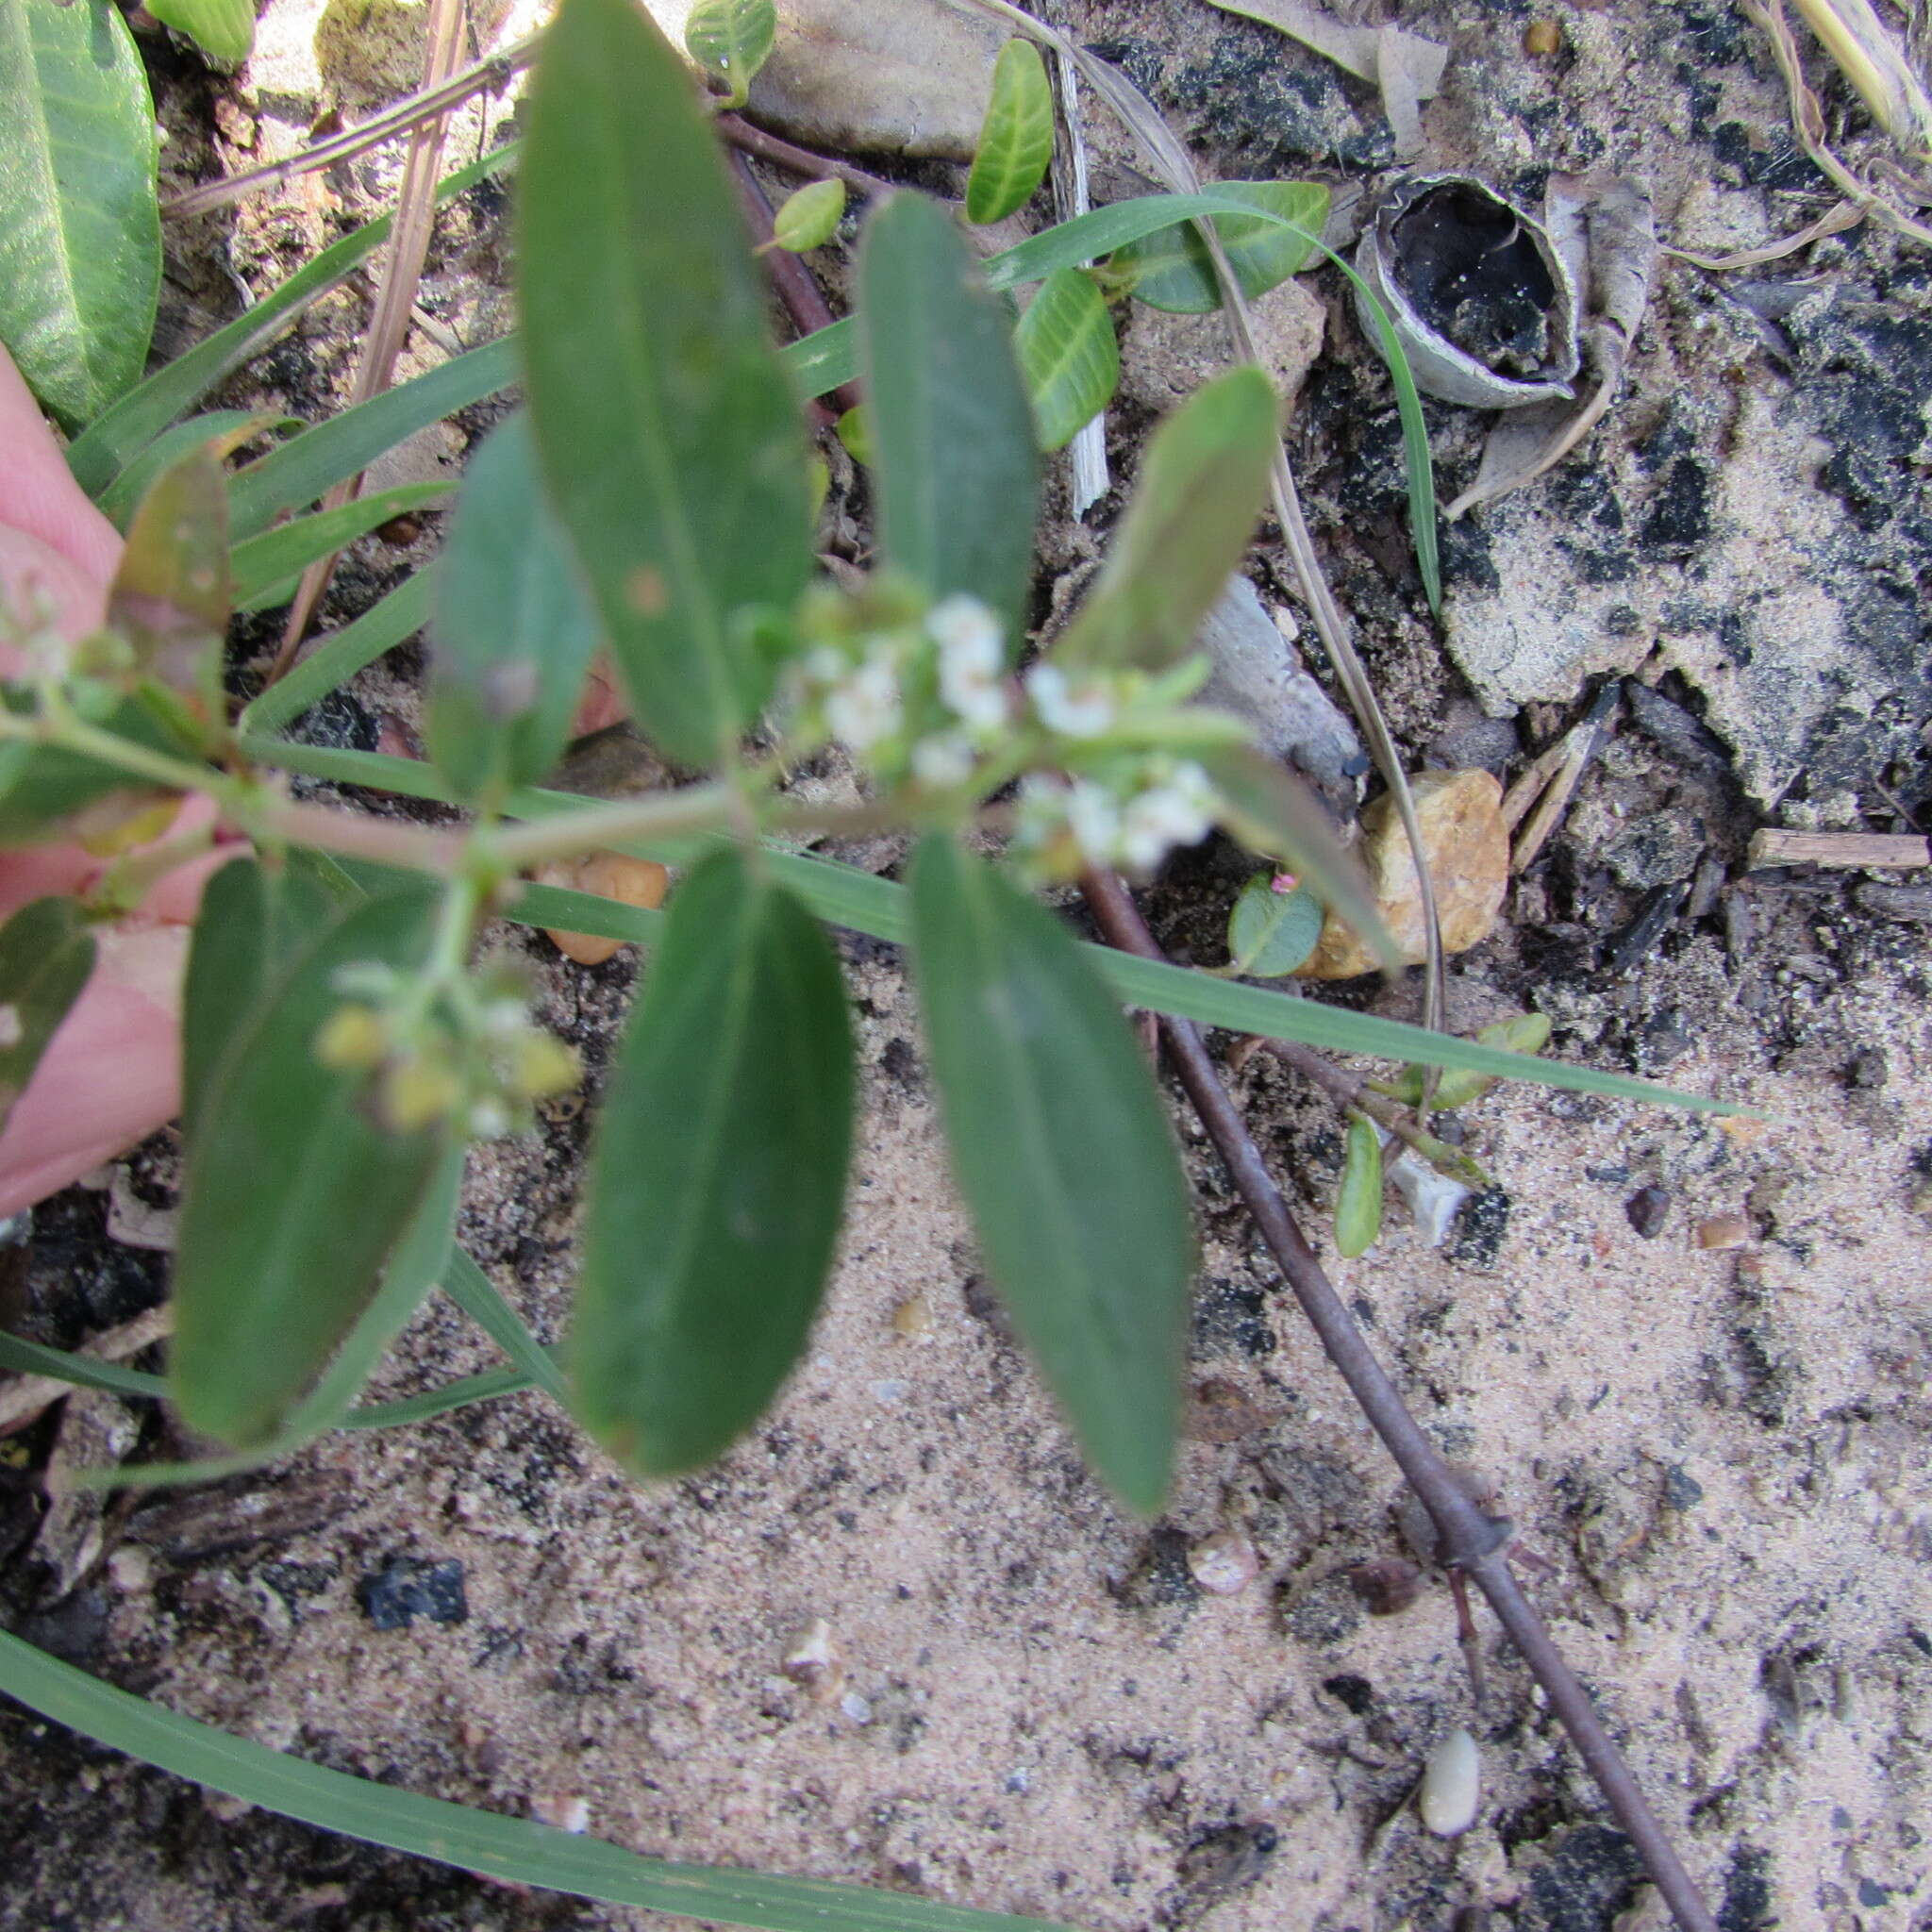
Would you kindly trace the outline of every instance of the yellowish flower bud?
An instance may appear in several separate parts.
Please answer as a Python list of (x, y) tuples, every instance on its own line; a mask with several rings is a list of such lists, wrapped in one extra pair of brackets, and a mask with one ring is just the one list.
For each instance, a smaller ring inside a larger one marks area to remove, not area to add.
[(380, 1107), (387, 1124), (400, 1133), (419, 1131), (452, 1114), (463, 1097), (462, 1085), (451, 1069), (438, 1061), (418, 1058), (393, 1065), (383, 1077)]
[(582, 1063), (575, 1049), (553, 1035), (532, 1031), (517, 1043), (510, 1081), (514, 1091), (531, 1100), (554, 1097), (576, 1087), (582, 1079)]
[(378, 1064), (389, 1050), (388, 1030), (380, 1016), (370, 1007), (347, 1003), (337, 1009), (315, 1034), (314, 1055), (323, 1065), (340, 1071), (367, 1070)]

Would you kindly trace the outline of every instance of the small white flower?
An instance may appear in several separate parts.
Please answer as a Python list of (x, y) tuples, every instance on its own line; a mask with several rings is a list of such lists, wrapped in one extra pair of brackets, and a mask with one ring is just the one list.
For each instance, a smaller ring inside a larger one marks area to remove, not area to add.
[(502, 1137), (510, 1131), (511, 1122), (508, 1110), (500, 1100), (490, 1096), (475, 1101), (469, 1111), (467, 1124), (471, 1137), (479, 1140), (490, 1140)]
[(1025, 679), (1026, 689), (1040, 721), (1057, 734), (1076, 739), (1098, 737), (1113, 724), (1116, 708), (1114, 696), (1099, 679), (1090, 679), (1077, 686), (1070, 686), (1065, 672), (1049, 662), (1036, 665)]
[(939, 647), (939, 682), (942, 700), (967, 725), (982, 730), (995, 729), (1008, 722), (1008, 699), (1003, 683), (1004, 658), (1002, 633), (991, 611), (975, 598), (957, 593), (935, 607), (926, 619), (926, 631)]
[(876, 651), (827, 695), (824, 708), (827, 724), (834, 735), (855, 750), (863, 751), (896, 733), (903, 721), (903, 706), (897, 675), (890, 657)]
[(1111, 793), (1096, 783), (1076, 779), (1065, 796), (1065, 815), (1067, 825), (1083, 856), (1094, 865), (1111, 864), (1122, 849), (1123, 823), (1120, 807)]
[(1214, 824), (1216, 801), (1210, 782), (1198, 765), (1185, 763), (1177, 767), (1167, 782), (1145, 791), (1128, 804), (1123, 814), (1120, 843), (1122, 858), (1132, 871), (1152, 872), (1173, 847), (1196, 843)]
[(811, 683), (822, 688), (835, 686), (843, 679), (849, 669), (848, 659), (841, 653), (829, 645), (820, 645), (811, 650), (805, 658), (802, 667), (806, 678)]
[(975, 762), (974, 747), (963, 732), (953, 731), (925, 737), (913, 746), (910, 756), (911, 771), (922, 785), (938, 791), (963, 784), (971, 775)]
[(479, 1017), (483, 1033), (486, 1038), (498, 1042), (511, 1042), (527, 1029), (528, 1016), (524, 1001), (506, 997), (491, 1000), (483, 1007)]

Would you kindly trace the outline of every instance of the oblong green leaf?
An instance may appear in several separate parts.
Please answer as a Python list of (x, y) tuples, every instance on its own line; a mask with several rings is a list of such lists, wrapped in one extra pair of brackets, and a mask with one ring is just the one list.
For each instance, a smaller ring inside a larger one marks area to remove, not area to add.
[(1272, 869), (1253, 875), (1240, 893), (1230, 913), (1228, 935), (1231, 969), (1240, 974), (1265, 978), (1286, 976), (1305, 962), (1317, 944), (1325, 914), (1321, 900), (1306, 884), (1298, 883), (1286, 892), (1274, 890), (1275, 874)]
[(1133, 497), (1108, 551), (1106, 562), (1076, 615), (1053, 646), (1053, 658), (1061, 663), (1164, 668), (1191, 652), (1196, 633), (1245, 551), (1258, 520), (1276, 447), (1278, 404), (1266, 374), (1250, 364), (1208, 381), (1158, 428), (1146, 446)]
[(30, 1080), (41, 1058), (92, 974), (97, 951), (75, 900), (48, 896), (29, 903), (0, 925), (0, 1128)]
[(1344, 1165), (1336, 1201), (1335, 1223), (1338, 1252), (1345, 1258), (1356, 1258), (1368, 1250), (1379, 1237), (1383, 1208), (1381, 1143), (1376, 1128), (1369, 1119), (1358, 1114), (1352, 1117), (1348, 1126)]
[(773, 220), (774, 238), (777, 245), (791, 252), (805, 252), (824, 245), (835, 236), (846, 204), (846, 190), (843, 180), (834, 177), (809, 183), (790, 194), (774, 212)]
[(640, 727), (677, 761), (708, 768), (767, 699), (776, 667), (733, 613), (746, 606), (790, 607), (810, 571), (806, 445), (797, 404), (768, 336), (765, 290), (747, 250), (735, 197), (684, 65), (632, 0), (562, 0), (532, 83), (520, 203), (520, 284), (530, 410), (551, 497), (584, 567)]
[(820, 1296), (840, 1221), (853, 1128), (853, 1052), (846, 1001), (836, 958), (822, 929), (795, 898), (734, 849), (703, 860), (679, 889), (619, 1055), (593, 1158), (571, 1360), (577, 1417), (625, 1465), (644, 1476), (686, 1472), (712, 1459), (760, 1415), (803, 1348)]
[[(1215, 216), (1214, 225), (1242, 292), (1253, 300), (1298, 272), (1309, 258), (1327, 215), (1330, 194), (1324, 185), (1300, 182), (1222, 182), (1212, 192), (1263, 209), (1294, 226), (1287, 228), (1256, 217)], [(1140, 302), (1170, 312), (1206, 313), (1221, 306), (1219, 286), (1206, 243), (1191, 225), (1167, 229), (1126, 245), (1113, 255), (1108, 266), (1109, 280), (1119, 282)]]
[[(392, 217), (386, 214), (342, 237), (216, 332), (158, 369), (113, 405), (71, 443), (65, 453), (71, 475), (96, 501), (158, 436), (284, 328), (309, 305), (342, 281), (389, 239)], [(520, 150), (512, 141), (444, 178), (435, 193), (439, 206), (511, 163)]]
[(686, 49), (699, 65), (727, 86), (727, 107), (742, 107), (747, 99), (750, 83), (772, 54), (778, 24), (774, 0), (701, 0), (688, 15), (684, 35)]
[(1188, 1289), (1195, 1260), (1186, 1186), (1153, 1078), (1110, 993), (1059, 920), (947, 838), (928, 838), (917, 851), (911, 883), (914, 971), (952, 1165), (974, 1222), (991, 1276), (1097, 1473), (1130, 1507), (1151, 1514), (1167, 1490), (1179, 1407)]
[(1006, 42), (995, 63), (991, 93), (970, 171), (965, 202), (967, 219), (979, 225), (1001, 221), (1024, 206), (1039, 188), (1051, 162), (1054, 142), (1052, 88), (1041, 58), (1032, 40), (1017, 38)]
[(314, 1037), (341, 1001), (334, 977), (344, 967), (375, 960), (407, 971), (425, 956), (433, 898), (425, 891), (363, 902), (332, 922), (271, 986), (224, 1051), (188, 1152), (175, 1284), (176, 1328), (169, 1370), (176, 1401), (191, 1427), (241, 1448), (275, 1438), (371, 1300), (389, 1253), (421, 1205), (448, 1142), (444, 1126), (393, 1132), (375, 1120), (361, 1075), (325, 1068), (313, 1054)]
[(155, 121), (146, 76), (127, 26), (113, 0), (78, 0), (68, 6), (12, 2), (0, 8), (0, 335), (39, 401), (71, 431), (93, 417), (141, 378), (154, 325), (161, 267)]
[(892, 198), (867, 222), (858, 263), (859, 316), (873, 441), (880, 545), (886, 562), (939, 597), (961, 591), (980, 598), (1005, 620), (1011, 657), (1017, 656), (1033, 552), (1039, 461), (1026, 391), (1015, 358), (1007, 308), (987, 287), (970, 249), (943, 209), (923, 195), (907, 192)]
[(254, 436), (272, 428), (282, 430), (300, 429), (300, 420), (262, 411), (225, 409), (208, 412), (171, 426), (144, 449), (97, 497), (97, 506), (123, 532), (153, 483), (168, 469), (195, 449), (211, 446), (223, 457)]
[(601, 641), (600, 623), (581, 582), (578, 565), (545, 499), (526, 414), (520, 411), (498, 426), (471, 459), (437, 573), (432, 660), (425, 705), (425, 738), (430, 755), (462, 796), (473, 802), (494, 801), (514, 786), (537, 782), (551, 771), (564, 748), (591, 658)]
[(188, 35), (211, 59), (233, 68), (248, 58), (253, 49), (256, 25), (253, 0), (156, 0), (148, 10), (165, 25)]
[(1048, 452), (1064, 447), (1112, 397), (1120, 377), (1120, 355), (1113, 322), (1105, 299), (1091, 277), (1074, 269), (1061, 269), (1048, 276), (1022, 316), (1015, 331), (1015, 348), (1033, 408), (1040, 446)]
[(42, 1716), (174, 1774), (311, 1825), (499, 1880), (766, 1932), (1060, 1932), (1047, 1922), (982, 1911), (920, 1896), (826, 1881), (648, 1858), (619, 1845), (518, 1818), (425, 1796), (308, 1762), (217, 1729), (102, 1682), (5, 1632), (0, 1632), (0, 1690)]

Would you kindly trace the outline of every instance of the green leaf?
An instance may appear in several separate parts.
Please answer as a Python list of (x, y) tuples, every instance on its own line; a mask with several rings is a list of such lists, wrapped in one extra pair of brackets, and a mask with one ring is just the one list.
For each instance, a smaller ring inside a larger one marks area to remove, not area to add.
[(414, 571), (375, 605), (318, 644), (289, 674), (258, 695), (242, 712), (242, 728), (269, 732), (288, 724), (424, 626), (430, 614), (435, 571)]
[(995, 224), (1024, 207), (1040, 186), (1050, 165), (1054, 143), (1053, 92), (1041, 55), (1031, 40), (1017, 37), (1005, 43), (995, 64), (991, 93), (969, 175), (965, 203), (967, 220), (976, 225)]
[(307, 565), (329, 556), (397, 516), (438, 503), (456, 488), (453, 482), (428, 482), (400, 485), (358, 497), (339, 507), (292, 519), (234, 546), (232, 561), (237, 609), (250, 613), (289, 602)]
[(341, 1002), (334, 977), (345, 966), (376, 961), (406, 971), (424, 959), (432, 901), (428, 892), (410, 892), (358, 904), (328, 925), (269, 987), (227, 1046), (202, 1102), (189, 1152), (175, 1280), (177, 1323), (170, 1371), (177, 1404), (192, 1428), (242, 1448), (274, 1439), (372, 1299), (388, 1255), (421, 1206), (449, 1142), (441, 1124), (408, 1133), (388, 1129), (374, 1119), (364, 1075), (325, 1068), (312, 1051), (315, 1034)]
[[(1295, 225), (1287, 228), (1254, 217), (1216, 216), (1213, 223), (1242, 293), (1254, 300), (1301, 270), (1313, 251), (1328, 212), (1329, 190), (1321, 184), (1295, 182), (1222, 182), (1214, 185), (1213, 192), (1257, 207)], [(1206, 242), (1191, 225), (1165, 229), (1116, 251), (1108, 265), (1108, 277), (1147, 306), (1172, 312), (1203, 314), (1220, 307), (1219, 288)]]
[[(1746, 1111), (1734, 1104), (1665, 1088), (1607, 1070), (1544, 1061), (1306, 997), (1242, 984), (1171, 963), (1141, 959), (1095, 944), (1085, 951), (1121, 1002), (1240, 1032), (1296, 1041), (1350, 1055), (1473, 1069), (1531, 1084), (1724, 1115)], [(895, 942), (905, 940), (908, 924), (905, 888), (844, 863), (772, 850), (764, 856), (774, 874), (824, 922)], [(334, 782), (392, 791), (404, 796), (454, 804), (449, 790), (425, 761), (325, 746), (300, 744), (250, 732), (239, 746), (250, 758)], [(546, 820), (603, 806), (608, 801), (533, 789), (513, 795), (505, 809), (513, 818)], [(621, 841), (616, 848), (669, 861), (689, 856), (666, 843)]]
[(491, 1337), (531, 1383), (565, 1408), (569, 1407), (570, 1386), (552, 1351), (543, 1347), (525, 1324), (467, 1251), (459, 1246), (453, 1251), (443, 1285), (450, 1298)]
[(74, 900), (48, 896), (25, 905), (0, 926), (0, 1128), (31, 1078), (41, 1058), (75, 1002), (93, 970), (96, 948)]
[(270, 411), (225, 409), (211, 411), (173, 425), (147, 446), (97, 498), (97, 506), (124, 533), (142, 498), (164, 472), (196, 449), (210, 448), (218, 458), (225, 457), (241, 444), (268, 430), (287, 431), (301, 428), (300, 421)]
[(1061, 448), (1112, 398), (1120, 375), (1119, 349), (1111, 315), (1091, 277), (1068, 268), (1050, 275), (1024, 313), (1015, 331), (1015, 348), (1032, 406), (1040, 446), (1048, 452)]
[(598, 618), (582, 587), (578, 566), (544, 496), (526, 415), (520, 411), (496, 428), (472, 458), (438, 570), (431, 672), (425, 705), (425, 738), (430, 755), (465, 800), (492, 803), (510, 788), (538, 781), (551, 771), (565, 747), (591, 658), (601, 641)]
[(1244, 554), (1258, 519), (1276, 446), (1278, 402), (1264, 372), (1245, 365), (1207, 383), (1158, 428), (1146, 446), (1134, 494), (1091, 591), (1052, 651), (1055, 661), (1068, 665), (1166, 667), (1190, 653), (1197, 630)]
[(211, 59), (230, 68), (241, 65), (253, 52), (256, 26), (253, 0), (156, 0), (147, 10), (165, 25), (188, 35)]
[(226, 1733), (102, 1682), (0, 1631), (0, 1690), (40, 1715), (175, 1775), (314, 1826), (493, 1879), (764, 1932), (1060, 1932), (1046, 1922), (975, 1910), (908, 1893), (644, 1857), (621, 1846), (525, 1820), (429, 1797), (310, 1763)]
[[(344, 236), (211, 336), (161, 367), (115, 403), (66, 449), (70, 472), (87, 493), (105, 503), (103, 494), (163, 431), (275, 337), (308, 306), (344, 280), (389, 239), (392, 217), (386, 214)], [(512, 162), (520, 151), (513, 141), (451, 175), (436, 190), (439, 207)]]
[(1179, 1410), (1188, 1290), (1195, 1259), (1186, 1189), (1159, 1096), (1115, 999), (1059, 920), (947, 838), (928, 838), (916, 852), (911, 883), (915, 975), (952, 1165), (973, 1216), (992, 1278), (1096, 1471), (1130, 1507), (1152, 1514), (1166, 1491)]
[(690, 11), (685, 29), (685, 46), (694, 61), (727, 87), (726, 108), (735, 109), (746, 104), (750, 83), (768, 59), (775, 42), (777, 21), (773, 0), (703, 0)]
[(858, 403), (842, 412), (834, 425), (835, 433), (841, 445), (855, 461), (870, 469), (875, 462), (875, 452), (871, 426), (871, 414), (865, 403)]
[(991, 606), (1007, 626), (1009, 657), (1017, 657), (1033, 552), (1039, 461), (1026, 391), (1015, 358), (1008, 309), (987, 287), (970, 249), (943, 209), (922, 194), (897, 193), (870, 218), (862, 241), (858, 271), (861, 337), (874, 439), (880, 549), (888, 564), (939, 597), (965, 591)]
[[(1541, 1052), (1550, 1038), (1551, 1023), (1544, 1013), (1513, 1016), (1482, 1027), (1476, 1037), (1480, 1043), (1507, 1051), (1531, 1055)], [(1440, 1076), (1431, 1102), (1438, 1110), (1449, 1110), (1471, 1104), (1496, 1084), (1495, 1076), (1456, 1069)], [(1426, 1077), (1424, 1068), (1412, 1064), (1389, 1089), (1397, 1097), (1414, 1105), (1422, 1100)]]
[(1357, 1113), (1350, 1118), (1347, 1133), (1345, 1161), (1336, 1201), (1335, 1219), (1338, 1252), (1345, 1258), (1354, 1258), (1368, 1251), (1380, 1235), (1383, 1207), (1381, 1142), (1374, 1124)]
[(112, 0), (78, 0), (66, 6), (9, 0), (0, 7), (0, 336), (39, 401), (71, 431), (85, 423), (141, 378), (154, 325), (160, 274), (156, 129), (146, 76), (127, 27)]
[(776, 667), (733, 613), (758, 604), (788, 608), (810, 574), (806, 445), (796, 402), (767, 335), (765, 289), (746, 248), (735, 196), (684, 66), (633, 0), (562, 0), (531, 88), (520, 215), (520, 280), (531, 417), (553, 502), (582, 562), (640, 725), (674, 759), (708, 768), (769, 697)]
[(518, 377), (518, 344), (512, 337), (460, 354), (436, 368), (323, 421), (235, 472), (229, 480), (231, 531), (238, 542), (269, 531), (278, 519), (322, 496), (333, 485), (356, 475), (412, 433), (512, 384)]
[(824, 245), (835, 236), (845, 208), (846, 191), (843, 180), (834, 177), (809, 183), (790, 194), (774, 214), (774, 238), (777, 245), (789, 251), (802, 253)]
[(1229, 916), (1228, 941), (1232, 972), (1244, 976), (1280, 977), (1293, 973), (1311, 954), (1319, 939), (1324, 916), (1322, 901), (1302, 882), (1284, 893), (1274, 891), (1273, 870), (1254, 874), (1238, 897)]
[(613, 1074), (591, 1171), (576, 1318), (570, 1352), (579, 1420), (629, 1469), (650, 1477), (690, 1471), (715, 1457), (763, 1411), (804, 1346), (833, 1254), (850, 1153), (854, 1093), (851, 1028), (837, 959), (821, 927), (791, 894), (734, 849), (703, 860), (678, 891)]

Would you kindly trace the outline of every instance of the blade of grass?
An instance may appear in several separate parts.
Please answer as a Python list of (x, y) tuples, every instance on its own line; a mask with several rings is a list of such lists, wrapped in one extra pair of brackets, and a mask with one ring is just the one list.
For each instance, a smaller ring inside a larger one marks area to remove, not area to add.
[(289, 599), (291, 579), (320, 557), (330, 556), (393, 517), (434, 504), (456, 490), (452, 482), (406, 484), (290, 520), (235, 545), (231, 555), (233, 606), (240, 613), (268, 608)]
[[(389, 238), (392, 219), (386, 214), (342, 237), (238, 317), (148, 377), (97, 418), (65, 451), (70, 471), (85, 491), (98, 498), (162, 431), (199, 402), (212, 388), (252, 358), (319, 298), (342, 282)], [(450, 200), (515, 160), (517, 149), (512, 142), (449, 175), (438, 190), (438, 202)]]
[(1048, 1932), (1050, 1922), (988, 1912), (854, 1886), (652, 1859), (598, 1840), (415, 1793), (330, 1770), (230, 1735), (108, 1685), (6, 1633), (0, 1633), (0, 1689), (40, 1715), (160, 1769), (308, 1824), (504, 1881), (770, 1932)]
[(433, 598), (433, 570), (418, 570), (355, 620), (329, 636), (286, 677), (261, 692), (241, 713), (240, 726), (245, 733), (279, 730), (425, 625)]
[(530, 1376), (532, 1383), (568, 1408), (569, 1386), (556, 1361), (466, 1250), (459, 1246), (454, 1250), (443, 1284), (445, 1292), (497, 1343), (518, 1370)]

